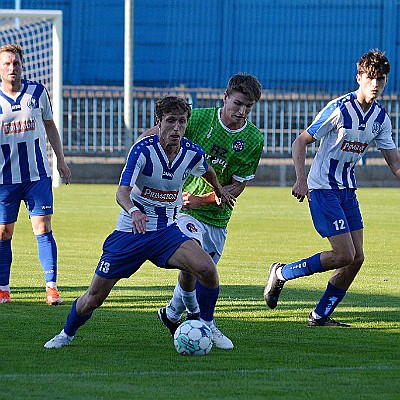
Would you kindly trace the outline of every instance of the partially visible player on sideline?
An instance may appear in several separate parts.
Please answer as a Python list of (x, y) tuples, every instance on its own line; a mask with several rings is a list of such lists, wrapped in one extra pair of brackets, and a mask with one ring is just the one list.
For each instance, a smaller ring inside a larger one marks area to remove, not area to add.
[[(375, 143), (382, 153), (393, 174), (400, 180), (400, 156), (392, 137), (392, 127), (390, 118), (383, 107), (376, 100), (384, 90), (390, 69), (390, 64), (384, 53), (378, 50), (372, 50), (362, 56), (357, 63), (357, 72), (356, 79), (359, 86), (357, 90), (331, 101), (316, 117), (312, 124), (296, 138), (292, 147), (294, 164), (297, 178), (291, 193), (301, 202), (307, 197), (311, 215), (316, 229), (322, 237), (327, 237), (333, 250), (322, 252), (286, 265), (278, 262), (271, 264), (269, 277), (264, 293), (267, 306), (274, 309), (277, 305), (279, 295), (286, 281), (330, 270), (335, 270), (329, 281), (325, 292), (313, 311), (308, 316), (308, 326), (350, 326), (331, 319), (330, 315), (342, 300), (364, 262), (363, 239), (363, 223), (356, 195), (355, 167), (371, 145)], [(313, 162), (307, 179), (305, 168), (306, 147), (320, 139), (319, 148)]]
[(39, 259), (43, 270), (46, 283), (46, 303), (53, 305), (63, 303), (56, 286), (57, 270), (57, 248), (51, 228), (51, 217), (53, 213), (53, 199), (51, 173), (46, 148), (46, 134), (57, 158), (57, 168), (61, 176), (69, 183), (71, 179), (71, 173), (65, 161), (59, 134), (54, 122), (50, 100), (47, 90), (42, 84), (22, 79), (23, 65), (22, 49), (17, 43), (0, 46), (0, 128), (0, 293), (0, 303), (10, 303), (10, 274), (12, 259), (11, 241), (18, 216), (21, 201), (24, 201), (30, 216), (33, 231), (37, 238)]
[[(223, 97), (223, 108), (194, 108), (184, 136), (202, 147), (206, 153), (208, 161), (212, 164), (222, 185), (236, 197), (240, 195), (250, 180), (254, 178), (261, 155), (264, 141), (263, 136), (256, 126), (247, 119), (255, 104), (261, 97), (261, 85), (257, 78), (249, 74), (239, 73), (231, 77)], [(185, 183), (183, 196), (184, 208), (178, 218), (178, 225), (185, 234), (197, 240), (217, 264), (222, 254), (227, 234), (227, 226), (233, 211), (227, 207), (221, 209), (218, 205), (214, 194), (209, 185), (202, 180), (192, 176)], [(202, 306), (207, 300), (203, 285), (187, 272), (181, 271), (171, 300), (166, 307), (161, 308), (157, 314), (173, 335), (181, 321), (181, 316), (187, 310), (191, 315), (203, 310)], [(223, 349), (230, 349), (234, 347), (233, 342), (216, 327), (213, 311), (202, 320), (211, 328), (214, 346)], [(140, 139), (157, 131), (155, 127), (141, 134)], [(193, 305), (186, 310), (185, 303)], [(215, 304), (216, 299), (208, 299)], [(196, 303), (196, 294), (200, 306)]]
[[(210, 256), (200, 247), (198, 243), (182, 233), (175, 222), (178, 211), (182, 204), (182, 186), (190, 174), (206, 179), (213, 189), (218, 203), (222, 207), (233, 207), (235, 199), (228, 191), (222, 188), (212, 167), (207, 164), (204, 152), (201, 148), (183, 137), (188, 119), (191, 113), (190, 105), (183, 99), (173, 96), (166, 96), (156, 103), (156, 116), (159, 133), (143, 140), (132, 147), (123, 170), (116, 196), (118, 204), (122, 207), (117, 223), (116, 230), (108, 236), (103, 245), (103, 252), (90, 287), (83, 295), (74, 301), (63, 330), (45, 344), (44, 348), (59, 348), (69, 345), (79, 327), (83, 325), (91, 316), (94, 310), (102, 304), (116, 283), (122, 278), (127, 278), (136, 272), (145, 261), (149, 260), (159, 267), (181, 269), (194, 274), (201, 281), (207, 296), (218, 299), (219, 285), (218, 274)], [(205, 312), (213, 304), (205, 303)]]

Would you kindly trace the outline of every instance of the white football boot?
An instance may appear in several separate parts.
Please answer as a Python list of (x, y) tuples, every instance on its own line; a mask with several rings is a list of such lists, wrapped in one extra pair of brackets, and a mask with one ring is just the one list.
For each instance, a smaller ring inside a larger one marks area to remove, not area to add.
[(60, 333), (50, 340), (49, 341), (45, 343), (44, 347), (48, 349), (53, 348), (61, 348), (70, 345), (71, 342), (74, 337), (75, 336), (68, 336), (63, 329)]
[(235, 348), (231, 340), (220, 331), (217, 327), (214, 320), (211, 324), (210, 327), (212, 334), (212, 340), (214, 345), (218, 348), (228, 350)]

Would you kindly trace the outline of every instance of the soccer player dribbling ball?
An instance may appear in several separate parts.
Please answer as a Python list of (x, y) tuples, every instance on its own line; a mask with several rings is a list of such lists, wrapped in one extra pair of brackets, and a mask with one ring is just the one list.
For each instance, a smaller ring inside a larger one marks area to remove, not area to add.
[(222, 188), (212, 167), (207, 164), (204, 151), (183, 136), (191, 111), (190, 105), (183, 99), (173, 96), (166, 96), (156, 102), (156, 117), (159, 132), (132, 146), (122, 173), (116, 197), (121, 209), (115, 230), (106, 239), (103, 245), (103, 251), (90, 286), (86, 292), (74, 301), (62, 331), (45, 344), (44, 348), (61, 348), (70, 344), (78, 329), (90, 319), (94, 310), (102, 304), (116, 283), (123, 278), (128, 278), (136, 272), (147, 259), (160, 268), (175, 268), (190, 272), (200, 280), (212, 298), (219, 293), (219, 278), (211, 257), (193, 240), (182, 233), (176, 224), (176, 215), (182, 204), (182, 186), (190, 174), (203, 177), (211, 186), (221, 206), (233, 207), (235, 199), (228, 191)]
[[(327, 237), (333, 250), (318, 253), (311, 256), (285, 265), (279, 262), (273, 263), (270, 268), (268, 281), (263, 294), (269, 308), (273, 309), (277, 306), (278, 298), (285, 283), (290, 280), (320, 272), (335, 270), (328, 283), (326, 290), (314, 310), (309, 313), (308, 326), (350, 326), (334, 320), (330, 316), (342, 300), (360, 269), (364, 261), (363, 240), (363, 223), (356, 194), (355, 167), (373, 142), (380, 149), (386, 162), (395, 176), (400, 180), (400, 156), (392, 137), (392, 127), (390, 118), (383, 107), (377, 100), (384, 90), (390, 69), (390, 64), (384, 53), (378, 50), (371, 50), (358, 59), (356, 80), (359, 86), (357, 90), (335, 99), (322, 109), (310, 126), (297, 137), (292, 146), (293, 157), (297, 179), (291, 193), (301, 202), (307, 197), (314, 227), (322, 237)], [(321, 141), (307, 178), (305, 170), (306, 147), (319, 139)]]

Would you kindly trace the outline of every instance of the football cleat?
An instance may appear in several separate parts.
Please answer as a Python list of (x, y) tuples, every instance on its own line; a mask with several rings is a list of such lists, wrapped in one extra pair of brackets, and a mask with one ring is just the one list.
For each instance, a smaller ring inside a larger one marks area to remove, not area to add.
[(62, 303), (63, 302), (56, 288), (46, 287), (46, 303), (50, 305), (57, 305)]
[(177, 329), (181, 323), (181, 321), (179, 320), (175, 322), (172, 322), (167, 316), (166, 307), (163, 307), (158, 310), (158, 317), (163, 324), (168, 328), (172, 336), (174, 336), (174, 334)]
[(264, 298), (269, 308), (274, 309), (277, 305), (278, 300), (281, 290), (282, 292), (283, 285), (287, 281), (281, 280), (277, 277), (276, 270), (280, 267), (286, 265), (281, 263), (277, 262), (270, 265), (269, 276), (266, 286), (264, 290)]
[(317, 319), (313, 317), (312, 313), (311, 311), (308, 317), (308, 326), (335, 326), (346, 327), (350, 327), (350, 325), (348, 324), (341, 323), (332, 319), (328, 317), (319, 318)]
[(11, 303), (10, 292), (5, 290), (1, 290), (0, 288), (0, 304), (3, 303)]
[(50, 340), (49, 341), (45, 343), (44, 347), (48, 349), (53, 348), (61, 348), (70, 345), (71, 342), (74, 337), (75, 336), (68, 336), (63, 329), (60, 333)]
[(218, 329), (215, 323), (215, 321), (213, 321), (209, 327), (211, 329), (212, 337), (212, 341), (214, 345), (218, 348), (226, 350), (229, 350), (234, 348), (233, 342)]

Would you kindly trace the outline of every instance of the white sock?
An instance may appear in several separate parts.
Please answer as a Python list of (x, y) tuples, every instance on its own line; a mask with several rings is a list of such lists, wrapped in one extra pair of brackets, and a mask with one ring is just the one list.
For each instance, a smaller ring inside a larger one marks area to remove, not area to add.
[(283, 277), (282, 272), (282, 267), (280, 267), (276, 269), (276, 274), (279, 280), (281, 280), (285, 281), (286, 279)]
[(0, 286), (0, 290), (5, 291), (11, 292), (10, 291), (10, 285), (6, 285), (4, 286)]
[(171, 299), (166, 308), (167, 316), (170, 321), (174, 322), (178, 321), (181, 317), (186, 308), (184, 303), (183, 302), (182, 297), (182, 293), (181, 295), (182, 290), (178, 282), (175, 287), (172, 299)]
[(322, 317), (318, 315), (315, 311), (314, 309), (312, 312), (312, 315), (315, 320), (316, 319), (321, 319)]
[(200, 311), (196, 296), (196, 290), (195, 290), (188, 292), (181, 289), (182, 296), (182, 300), (186, 308), (189, 313), (199, 313)]
[(55, 288), (57, 291), (57, 287), (56, 282), (49, 281), (51, 282), (46, 282), (46, 287), (53, 288)]

